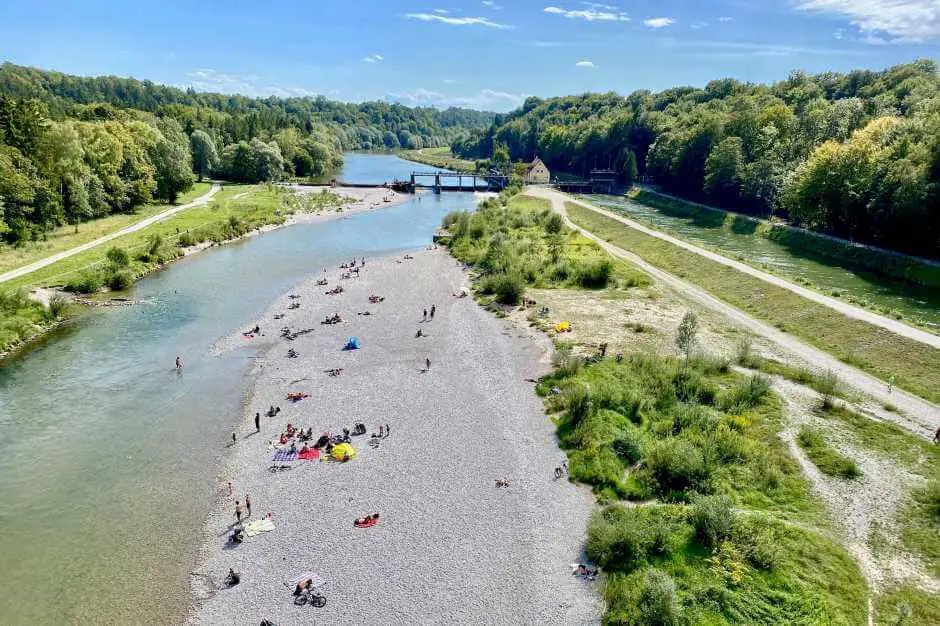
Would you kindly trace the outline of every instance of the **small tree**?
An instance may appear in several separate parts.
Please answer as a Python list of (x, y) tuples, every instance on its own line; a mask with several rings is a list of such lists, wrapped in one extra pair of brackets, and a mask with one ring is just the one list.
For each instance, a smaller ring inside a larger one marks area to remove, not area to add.
[(828, 370), (817, 379), (817, 389), (821, 395), (822, 406), (827, 409), (831, 408), (834, 403), (834, 397), (838, 395), (840, 386), (840, 382), (836, 373), (832, 370)]
[(676, 344), (679, 350), (685, 354), (687, 365), (697, 344), (698, 320), (695, 312), (689, 311), (683, 317), (677, 330), (676, 340)]

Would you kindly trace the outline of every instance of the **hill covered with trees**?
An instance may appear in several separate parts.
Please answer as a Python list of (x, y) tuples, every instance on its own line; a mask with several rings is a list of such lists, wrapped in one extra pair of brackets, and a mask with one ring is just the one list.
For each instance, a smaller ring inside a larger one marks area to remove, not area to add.
[(812, 75), (794, 71), (786, 80), (770, 85), (756, 85), (723, 78), (702, 88), (678, 87), (657, 93), (638, 91), (624, 97), (613, 93), (526, 100), (521, 108), (452, 143), (452, 151), (462, 157), (530, 160), (537, 154), (553, 170), (583, 175), (595, 167), (618, 169), (627, 185), (641, 176), (677, 195), (753, 214), (776, 214), (807, 228), (923, 256), (940, 258), (940, 82), (934, 62), (923, 60), (878, 72), (866, 70)]
[(490, 126), (494, 114), (462, 109), (413, 108), (380, 102), (349, 104), (317, 98), (260, 98), (199, 92), (119, 77), (79, 77), (6, 63), (0, 67), (0, 237), (11, 242), (35, 237), (51, 227), (130, 210), (150, 200), (174, 201), (177, 195), (190, 187), (195, 177), (211, 175), (235, 181), (254, 182), (291, 177), (319, 177), (341, 167), (343, 151), (358, 150), (440, 147), (471, 130)]

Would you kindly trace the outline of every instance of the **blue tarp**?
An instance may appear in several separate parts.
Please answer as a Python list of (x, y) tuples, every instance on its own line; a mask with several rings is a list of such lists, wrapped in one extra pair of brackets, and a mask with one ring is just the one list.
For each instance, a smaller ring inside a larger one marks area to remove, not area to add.
[(359, 340), (355, 337), (350, 337), (347, 341), (345, 348), (347, 350), (355, 350), (360, 348)]

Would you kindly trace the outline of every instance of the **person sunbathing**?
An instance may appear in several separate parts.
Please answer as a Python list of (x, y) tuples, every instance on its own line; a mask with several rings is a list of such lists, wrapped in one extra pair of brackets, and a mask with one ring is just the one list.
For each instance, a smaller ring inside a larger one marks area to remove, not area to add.
[(240, 582), (240, 573), (235, 572), (233, 568), (230, 568), (229, 572), (224, 581), (227, 587), (232, 587), (238, 585)]
[(290, 452), (293, 453), (297, 453), (297, 449), (296, 444), (297, 443), (291, 442)]
[(300, 452), (302, 454), (309, 452), (309, 448), (305, 443), (301, 449)]
[(354, 522), (355, 526), (360, 528), (373, 526), (379, 522), (379, 516), (378, 512), (358, 519)]
[(288, 439), (285, 433), (282, 433), (279, 440), (280, 445), (286, 445), (288, 441)]

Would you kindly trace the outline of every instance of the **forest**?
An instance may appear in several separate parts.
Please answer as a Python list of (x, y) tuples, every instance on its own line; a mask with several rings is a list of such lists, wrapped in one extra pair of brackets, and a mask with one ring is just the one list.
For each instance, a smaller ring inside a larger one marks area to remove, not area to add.
[(320, 178), (342, 166), (342, 153), (349, 150), (388, 150), (440, 147), (471, 130), (486, 128), (495, 119), (493, 114), (462, 109), (411, 108), (380, 102), (349, 104), (314, 98), (261, 98), (198, 92), (120, 77), (81, 77), (5, 63), (0, 68), (0, 239), (11, 243), (40, 237), (52, 227), (128, 211), (150, 201), (172, 202), (196, 180), (208, 176), (240, 182), (254, 182), (292, 178)]
[(940, 84), (934, 61), (922, 60), (880, 71), (863, 70), (812, 75), (798, 71), (770, 86), (725, 79), (712, 81), (703, 88), (678, 87), (659, 92), (637, 91), (625, 97), (612, 93), (542, 99), (530, 96), (522, 107), (452, 142), (452, 152), (464, 158), (522, 161), (538, 156), (554, 171), (584, 176), (593, 168), (615, 168), (626, 186), (640, 179), (681, 197), (747, 213), (782, 218), (796, 225), (861, 242), (932, 258), (940, 257)]

